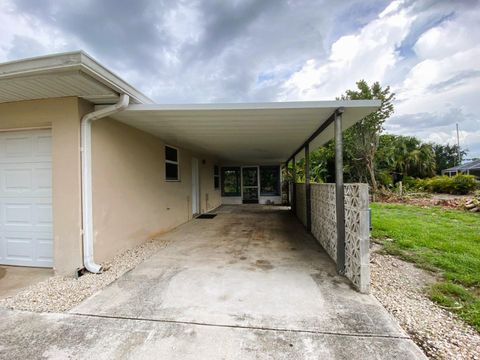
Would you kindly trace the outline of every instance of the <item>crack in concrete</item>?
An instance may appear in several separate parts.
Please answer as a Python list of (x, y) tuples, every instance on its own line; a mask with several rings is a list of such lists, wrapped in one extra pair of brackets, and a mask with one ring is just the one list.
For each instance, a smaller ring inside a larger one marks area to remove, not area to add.
[(214, 327), (251, 330), (266, 331), (285, 332), (300, 333), (350, 337), (367, 338), (376, 338), (399, 339), (411, 340), (409, 336), (387, 335), (367, 333), (346, 333), (330, 331), (311, 330), (303, 329), (292, 329), (268, 327), (254, 326), (238, 325), (222, 324), (206, 323), (191, 321), (186, 321), (163, 319), (153, 319), (138, 317), (119, 316), (81, 313), (70, 312), (65, 315), (72, 315), (86, 317), (110, 319), (153, 322), (175, 324), (190, 325)]

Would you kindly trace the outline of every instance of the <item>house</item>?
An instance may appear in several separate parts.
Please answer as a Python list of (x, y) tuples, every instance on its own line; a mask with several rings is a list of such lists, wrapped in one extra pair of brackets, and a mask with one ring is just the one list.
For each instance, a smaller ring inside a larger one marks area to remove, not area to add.
[(480, 179), (480, 160), (474, 160), (457, 166), (442, 170), (442, 175), (447, 175), (451, 177), (452, 176), (459, 174), (473, 175)]
[[(281, 204), (281, 167), (305, 156), (308, 164), (309, 152), (335, 137), (337, 141), (337, 183), (315, 188), (309, 183), (292, 185), (290, 197), (293, 210), (339, 264), (339, 271), (348, 271), (348, 260), (354, 258), (365, 266), (368, 241), (365, 237), (366, 222), (359, 219), (358, 211), (349, 215), (347, 197), (355, 207), (359, 196), (364, 200), (367, 188), (343, 188), (341, 133), (379, 107), (380, 101), (340, 101), (175, 105), (157, 104), (83, 52), (72, 52), (16, 61), (0, 64), (0, 264), (45, 267), (53, 267), (57, 273), (70, 275), (82, 267), (94, 272), (101, 272), (101, 264), (120, 252), (190, 220), (198, 214), (210, 211), (223, 204), (261, 203)], [(348, 245), (360, 230), (361, 239), (349, 252)], [(368, 194), (361, 210), (361, 219), (365, 219)], [(352, 271), (350, 278), (357, 276), (364, 270)], [(320, 223), (330, 228), (327, 233)]]

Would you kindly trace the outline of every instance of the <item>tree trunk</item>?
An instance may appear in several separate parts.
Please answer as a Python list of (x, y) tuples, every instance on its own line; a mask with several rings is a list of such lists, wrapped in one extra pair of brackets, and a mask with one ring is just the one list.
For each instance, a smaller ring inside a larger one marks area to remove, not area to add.
[(374, 171), (374, 166), (373, 162), (369, 159), (367, 162), (367, 167), (370, 177), (373, 192), (372, 197), (375, 202), (375, 195), (378, 189)]

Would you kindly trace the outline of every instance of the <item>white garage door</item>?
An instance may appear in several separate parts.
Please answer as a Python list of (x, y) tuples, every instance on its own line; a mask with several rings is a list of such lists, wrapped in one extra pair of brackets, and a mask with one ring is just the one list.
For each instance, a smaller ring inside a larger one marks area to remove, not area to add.
[(53, 267), (52, 201), (51, 130), (36, 130), (30, 131), (0, 132), (0, 264), (45, 267)]

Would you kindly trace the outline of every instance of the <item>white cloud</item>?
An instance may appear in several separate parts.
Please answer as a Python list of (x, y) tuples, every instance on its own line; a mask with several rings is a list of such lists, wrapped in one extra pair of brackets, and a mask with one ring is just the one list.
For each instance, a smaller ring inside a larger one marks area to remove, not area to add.
[(397, 95), (395, 116), (386, 125), (387, 131), (418, 136), (423, 139), (454, 142), (456, 121), (464, 134), (462, 140), (475, 156), (480, 156), (480, 121), (476, 111), (480, 86), (480, 21), (480, 2), (476, 1), (396, 0), (387, 5), (378, 0), (367, 4), (363, 1), (333, 2), (326, 14), (322, 0), (297, 3), (286, 0), (204, 2), (192, 0), (172, 2), (160, 2), (153, 0), (126, 3), (119, 8), (114, 0), (71, 2), (67, 0), (0, 0), (0, 61), (78, 49), (85, 50), (159, 102), (184, 102), (298, 100), (332, 99), (355, 87), (355, 82), (361, 79), (390, 86)]
[[(451, 120), (440, 126), (434, 125), (420, 131), (414, 126), (399, 126), (397, 132), (415, 134), (428, 141), (437, 141), (443, 143), (456, 143), (456, 135), (455, 126), (457, 122), (462, 130), (460, 136), (461, 146), (470, 149), (470, 156), (480, 157), (480, 117), (477, 110), (478, 96), (480, 90), (480, 45), (476, 39), (480, 36), (480, 24), (477, 19), (480, 12), (478, 7), (458, 10), (454, 17), (430, 29), (420, 36), (413, 48), (418, 58), (417, 64), (412, 67), (404, 79), (395, 85), (399, 101), (396, 107), (396, 115), (405, 118), (409, 116), (413, 117), (420, 112), (430, 112), (433, 120), (443, 117)], [(457, 112), (461, 116), (452, 115), (452, 109)]]
[(81, 45), (73, 39), (68, 39), (57, 29), (53, 26), (47, 25), (34, 17), (24, 14), (20, 14), (14, 11), (14, 4), (8, 0), (0, 1), (0, 61), (7, 61), (29, 56), (33, 53), (38, 56), (45, 54), (63, 51), (71, 47), (72, 42), (76, 43), (79, 49)]
[[(454, 142), (456, 138), (455, 127), (457, 121), (463, 129), (461, 143), (470, 149), (472, 156), (480, 156), (480, 118), (476, 112), (480, 87), (480, 44), (477, 40), (480, 36), (479, 7), (457, 7), (455, 3), (447, 4), (437, 7), (409, 5), (401, 1), (394, 1), (373, 20), (355, 33), (341, 37), (332, 46), (327, 60), (310, 59), (284, 83), (279, 99), (316, 100), (338, 96), (347, 89), (355, 87), (355, 80), (364, 79), (370, 83), (378, 81), (385, 86), (390, 85), (396, 94), (395, 115), (386, 125), (386, 131), (417, 136), (427, 141)], [(419, 32), (407, 55), (402, 54), (402, 49), (415, 33)], [(437, 24), (432, 26), (432, 18), (439, 18)], [(419, 24), (425, 24), (423, 30)]]
[(465, 51), (467, 49), (478, 44), (477, 36), (480, 30), (480, 22), (478, 22), (478, 14), (475, 10), (473, 11), (462, 12), (462, 15), (454, 19), (444, 22), (438, 26), (430, 29), (422, 34), (414, 46), (415, 52), (420, 59), (441, 59), (449, 57), (453, 54)]
[(399, 60), (397, 48), (406, 37), (414, 17), (408, 15), (405, 10), (394, 11), (399, 7), (399, 2), (393, 2), (379, 17), (362, 28), (358, 33), (341, 37), (332, 45), (330, 54), (326, 62), (313, 59), (308, 60), (302, 68), (291, 76), (285, 83), (280, 97), (283, 101), (287, 99), (316, 100), (326, 98), (330, 99), (341, 94), (347, 89), (355, 87), (355, 82), (361, 79), (371, 82), (383, 79)]

